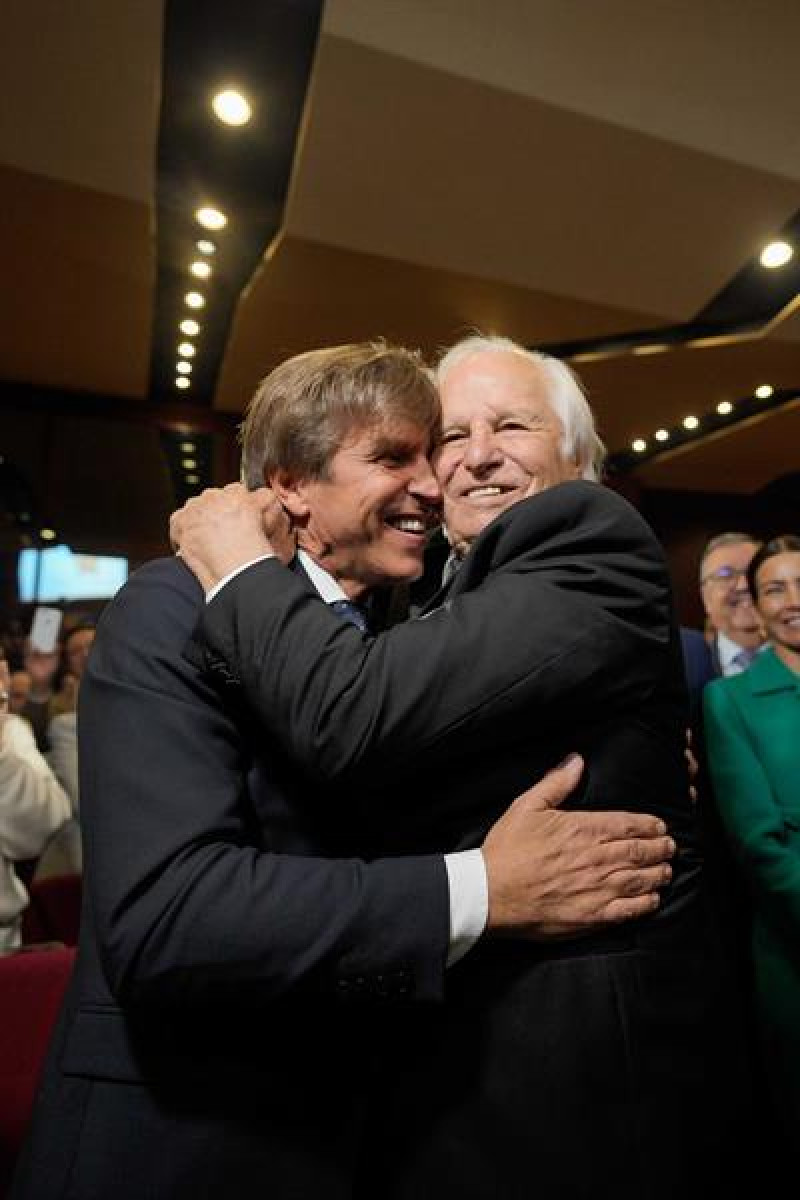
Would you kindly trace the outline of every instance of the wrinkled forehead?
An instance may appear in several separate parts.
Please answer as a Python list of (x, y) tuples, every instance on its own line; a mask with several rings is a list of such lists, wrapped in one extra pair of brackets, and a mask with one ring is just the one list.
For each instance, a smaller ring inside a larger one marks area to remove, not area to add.
[(355, 416), (344, 424), (340, 429), (338, 451), (371, 444), (377, 447), (383, 444), (419, 445), (428, 453), (432, 449), (438, 430), (438, 421), (434, 422), (412, 414), (384, 412), (366, 417)]
[(454, 363), (441, 380), (440, 386), (443, 420), (445, 424), (454, 419), (464, 421), (481, 414), (484, 409), (497, 410), (511, 408), (540, 412), (558, 417), (548, 398), (548, 380), (540, 365), (521, 354), (507, 350), (477, 351)]

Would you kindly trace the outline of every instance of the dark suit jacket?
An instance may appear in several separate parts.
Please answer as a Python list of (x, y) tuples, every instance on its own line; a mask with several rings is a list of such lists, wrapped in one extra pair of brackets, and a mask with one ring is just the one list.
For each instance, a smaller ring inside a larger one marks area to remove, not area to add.
[(330, 861), (347, 823), (309, 818), (309, 799), (279, 748), (251, 730), (231, 688), (216, 689), (181, 652), (203, 609), (203, 594), (186, 568), (174, 558), (139, 570), (105, 611), (80, 693), (82, 819), (85, 843), (85, 906), (75, 975), (50, 1053), (31, 1134), (14, 1190), (16, 1200), (131, 1200), (270, 1195), (314, 1198), (348, 1196), (366, 1113), (365, 1100), (385, 1010), (441, 999), (450, 912), (442, 856)]
[(597, 485), (569, 482), (510, 509), (482, 533), (448, 591), (422, 616), (373, 640), (341, 625), (274, 561), (253, 566), (222, 591), (203, 616), (209, 672), (242, 688), (264, 727), (286, 745), (297, 766), (325, 784), (320, 810), (332, 807), (372, 854), (476, 846), (499, 811), (569, 750), (582, 751), (589, 765), (577, 804), (593, 808), (630, 807), (663, 814), (680, 846), (674, 877), (657, 916), (584, 939), (547, 946), (485, 941), (449, 973), (446, 1005), (437, 1011), (401, 1017), (371, 1107), (374, 1121), (362, 1170), (363, 1196), (516, 1198), (531, 1196), (700, 1197), (712, 1183), (738, 1195), (736, 1178), (727, 1178), (722, 1148), (736, 1144), (733, 1122), (739, 1080), (736, 1043), (718, 1036), (726, 1014), (718, 992), (717, 949), (702, 900), (694, 816), (688, 798), (684, 756), (686, 704), (679, 638), (672, 620), (666, 565), (652, 532), (625, 500)]

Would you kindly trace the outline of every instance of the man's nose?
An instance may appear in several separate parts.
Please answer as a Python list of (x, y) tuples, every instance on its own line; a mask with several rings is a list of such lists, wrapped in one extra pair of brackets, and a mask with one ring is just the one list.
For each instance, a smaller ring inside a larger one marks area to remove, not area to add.
[(491, 465), (495, 465), (502, 459), (499, 446), (492, 430), (487, 425), (476, 425), (471, 428), (463, 459), (463, 464), (473, 471), (483, 469)]
[(430, 463), (427, 458), (421, 458), (409, 483), (409, 493), (431, 505), (440, 505), (442, 500), (442, 490)]

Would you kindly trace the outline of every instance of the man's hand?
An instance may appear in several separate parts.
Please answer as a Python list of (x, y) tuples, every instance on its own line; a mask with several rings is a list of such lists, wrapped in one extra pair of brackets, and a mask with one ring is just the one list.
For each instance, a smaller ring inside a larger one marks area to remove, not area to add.
[(249, 492), (242, 484), (234, 483), (222, 489), (207, 489), (199, 496), (191, 499), (170, 517), (170, 540), (173, 547), (193, 572), (206, 592), (231, 572), (251, 561), (267, 554), (275, 554), (285, 562), (290, 560), (294, 552), (294, 539), (290, 532), (288, 518), (274, 493), (268, 487)]
[(584, 763), (574, 755), (566, 763), (547, 774), (541, 782), (517, 798), (489, 832), (482, 848), (488, 876), (489, 896), (488, 932), (540, 940), (577, 935), (601, 926), (644, 915), (659, 907), (658, 889), (671, 879), (669, 861), (676, 849), (662, 820), (645, 814), (618, 812), (561, 811), (558, 807), (578, 784)]

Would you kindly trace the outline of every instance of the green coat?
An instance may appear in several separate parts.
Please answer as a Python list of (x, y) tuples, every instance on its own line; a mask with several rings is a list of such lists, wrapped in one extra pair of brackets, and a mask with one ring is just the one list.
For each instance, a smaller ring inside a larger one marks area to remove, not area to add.
[(774, 1086), (779, 1113), (797, 1130), (800, 1126), (800, 679), (768, 649), (744, 673), (709, 683), (704, 692), (705, 724), (708, 757), (717, 806), (737, 859), (747, 879), (752, 900), (752, 955), (765, 1066)]

